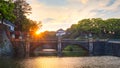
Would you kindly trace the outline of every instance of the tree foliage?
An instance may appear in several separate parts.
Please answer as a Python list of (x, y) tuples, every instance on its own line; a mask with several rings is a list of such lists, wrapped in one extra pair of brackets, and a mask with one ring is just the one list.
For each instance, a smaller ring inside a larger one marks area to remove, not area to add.
[(35, 21), (25, 18), (23, 22), (21, 22), (25, 24), (22, 24), (22, 30), (27, 32), (28, 31), (36, 31), (42, 27), (42, 23), (40, 22)]
[(78, 22), (78, 24), (74, 24), (69, 28), (66, 30), (67, 34), (66, 37), (69, 38), (73, 38), (74, 39), (80, 37), (84, 37), (84, 39), (86, 35), (87, 37), (89, 33), (92, 33), (93, 35), (93, 37), (98, 38), (120, 38), (120, 31), (119, 33), (120, 29), (120, 19), (111, 18), (111, 19), (104, 20), (100, 18), (93, 18), (91, 19), (84, 19)]
[(31, 9), (32, 9), (30, 5), (25, 1), (27, 0), (17, 0), (13, 3), (15, 4), (14, 13), (16, 17), (15, 23), (16, 27), (15, 30), (18, 31), (27, 31), (25, 32), (31, 31), (29, 30), (35, 31), (39, 29), (40, 29), (40, 28), (42, 25), (40, 21), (39, 23), (37, 22), (29, 19), (25, 16), (31, 14)]
[(16, 30), (23, 31), (24, 31), (24, 26), (25, 26), (27, 22), (29, 23), (29, 21), (26, 20), (28, 20), (26, 17), (26, 15), (31, 13), (31, 6), (25, 1), (27, 0), (17, 0), (13, 3), (15, 4), (14, 13), (16, 17), (15, 23), (16, 27), (17, 25)]
[(15, 15), (13, 13), (14, 7), (14, 3), (10, 0), (5, 1), (7, 0), (0, 0), (0, 18), (2, 22), (2, 24), (4, 19), (12, 21), (14, 21), (15, 17)]
[(56, 32), (54, 31), (44, 31), (46, 32), (42, 32), (40, 35), (40, 39), (56, 39)]

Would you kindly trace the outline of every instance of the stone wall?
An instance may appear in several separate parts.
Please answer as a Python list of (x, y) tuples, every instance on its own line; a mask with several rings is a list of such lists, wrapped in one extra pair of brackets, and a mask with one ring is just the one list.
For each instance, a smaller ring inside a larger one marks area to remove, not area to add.
[(1, 38), (0, 47), (0, 56), (13, 56), (13, 48), (11, 42), (8, 38), (6, 32), (7, 31), (1, 30), (0, 40)]
[(100, 56), (104, 55), (111, 56), (120, 56), (120, 43), (114, 43), (106, 42), (100, 41), (102, 42), (98, 41), (96, 42), (94, 42), (93, 55), (96, 56)]
[(105, 50), (106, 55), (119, 56), (120, 56), (120, 43), (106, 43)]
[(26, 54), (25, 47), (25, 42), (23, 41), (12, 41), (13, 46), (14, 48), (13, 47), (14, 51), (14, 56), (17, 57), (21, 57), (19, 58), (25, 57), (25, 52)]

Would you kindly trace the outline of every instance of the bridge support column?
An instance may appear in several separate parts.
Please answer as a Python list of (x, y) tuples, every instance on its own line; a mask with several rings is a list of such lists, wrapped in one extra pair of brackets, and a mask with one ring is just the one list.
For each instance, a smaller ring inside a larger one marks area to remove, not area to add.
[(29, 53), (30, 43), (28, 42), (26, 42), (26, 57), (29, 57)]
[(30, 49), (30, 43), (29, 34), (26, 40), (26, 46), (25, 44), (26, 48), (26, 52), (25, 57), (29, 57)]
[(62, 48), (61, 43), (62, 39), (61, 41), (63, 35), (65, 35), (65, 31), (63, 29), (59, 29), (56, 34), (57, 37), (58, 35), (58, 56), (62, 56)]
[(62, 56), (62, 46), (61, 41), (61, 37), (58, 37), (58, 46), (57, 44), (58, 50), (58, 56)]
[(93, 38), (89, 38), (88, 40), (89, 44), (88, 42), (89, 46), (89, 55), (92, 56), (93, 54)]

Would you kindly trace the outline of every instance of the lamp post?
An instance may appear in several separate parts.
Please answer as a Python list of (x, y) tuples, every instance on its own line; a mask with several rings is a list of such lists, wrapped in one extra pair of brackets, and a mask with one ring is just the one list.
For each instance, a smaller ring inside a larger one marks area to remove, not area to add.
[(65, 35), (65, 31), (63, 29), (59, 29), (56, 34), (56, 35), (58, 38), (58, 46), (57, 44), (58, 50), (58, 56), (61, 56), (62, 55), (61, 50), (62, 52), (62, 36)]

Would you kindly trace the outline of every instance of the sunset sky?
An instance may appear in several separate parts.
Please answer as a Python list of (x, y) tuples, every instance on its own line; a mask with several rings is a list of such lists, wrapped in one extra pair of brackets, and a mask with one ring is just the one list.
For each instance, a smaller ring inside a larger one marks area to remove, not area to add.
[(32, 8), (32, 14), (27, 17), (33, 20), (40, 21), (41, 21), (43, 26), (42, 25), (41, 31), (50, 30), (48, 31), (53, 31), (57, 30), (61, 28), (66, 29), (68, 28), (73, 24), (77, 23), (79, 20), (87, 18), (101, 18), (105, 19), (110, 18), (120, 18), (120, 0), (27, 0), (27, 1), (30, 5)]

